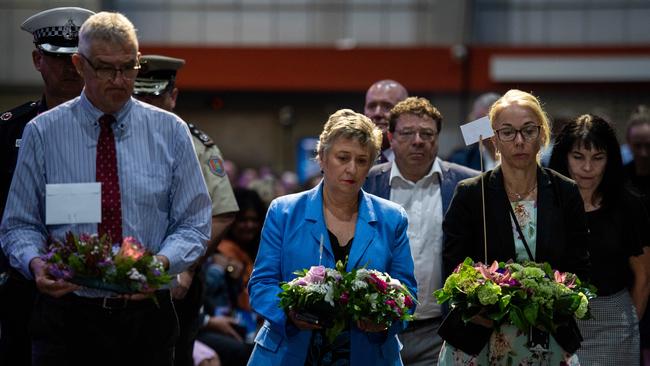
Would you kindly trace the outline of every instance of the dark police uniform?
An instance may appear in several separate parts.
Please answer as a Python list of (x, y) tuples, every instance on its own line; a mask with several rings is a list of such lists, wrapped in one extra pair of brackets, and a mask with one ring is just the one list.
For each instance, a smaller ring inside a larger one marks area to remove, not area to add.
[[(31, 364), (31, 341), (29, 335), (28, 326), (36, 293), (36, 289), (33, 281), (29, 281), (16, 271), (11, 268), (2, 250), (0, 248), (0, 365), (18, 366)], [(47, 10), (36, 14), (29, 18), (21, 25), (22, 29), (33, 34), (36, 48), (46, 54), (67, 57), (77, 51), (78, 31), (81, 25), (93, 12), (86, 9), (74, 7), (61, 7)], [(48, 109), (44, 95), (40, 101), (28, 102), (13, 109), (0, 114), (0, 186), (0, 220), (3, 214), (17, 160), (22, 134), (27, 123), (36, 116)]]

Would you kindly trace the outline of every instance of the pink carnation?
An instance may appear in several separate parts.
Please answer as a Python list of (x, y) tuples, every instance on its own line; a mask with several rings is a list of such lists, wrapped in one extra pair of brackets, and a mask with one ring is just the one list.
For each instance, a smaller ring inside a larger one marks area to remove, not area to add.
[(374, 273), (370, 273), (371, 280), (370, 278), (369, 282), (373, 284), (374, 284), (381, 293), (386, 293), (386, 292), (388, 285), (385, 281), (380, 278)]

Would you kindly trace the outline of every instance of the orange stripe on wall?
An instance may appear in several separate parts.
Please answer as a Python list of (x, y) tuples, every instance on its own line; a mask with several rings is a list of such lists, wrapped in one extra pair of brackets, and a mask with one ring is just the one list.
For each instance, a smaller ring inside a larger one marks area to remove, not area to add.
[(185, 59), (187, 63), (178, 76), (178, 85), (187, 90), (250, 91), (279, 91), (364, 92), (372, 82), (389, 77), (399, 81), (413, 92), (460, 92), (464, 90), (473, 92), (502, 89), (504, 85), (493, 83), (489, 76), (489, 63), (491, 55), (534, 55), (538, 56), (601, 55), (650, 55), (650, 47), (544, 48), (470, 47), (466, 65), (453, 57), (450, 47), (378, 48), (357, 48), (346, 50), (332, 48), (262, 47), (258, 48), (230, 47), (202, 47), (143, 45), (140, 50), (144, 54), (161, 54)]
[(143, 46), (140, 51), (144, 54), (160, 54), (186, 59), (186, 64), (178, 76), (178, 84), (186, 89), (203, 90), (207, 89), (245, 91), (365, 91), (372, 82), (385, 78), (391, 78), (399, 81), (411, 90), (423, 90), (456, 91), (460, 89), (460, 63), (451, 60), (448, 48), (359, 49), (341, 50), (330, 48), (224, 48), (168, 47)]

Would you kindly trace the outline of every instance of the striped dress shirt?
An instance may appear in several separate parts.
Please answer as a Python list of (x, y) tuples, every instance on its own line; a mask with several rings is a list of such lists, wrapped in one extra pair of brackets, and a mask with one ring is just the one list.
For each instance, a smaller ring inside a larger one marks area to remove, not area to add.
[[(115, 115), (114, 130), (121, 197), (123, 235), (136, 237), (150, 252), (166, 256), (170, 262), (169, 273), (180, 273), (203, 254), (210, 233), (211, 203), (194, 150), (187, 125), (177, 116), (131, 98)], [(29, 266), (30, 260), (43, 253), (48, 235), (62, 239), (67, 231), (94, 233), (98, 231), (97, 224), (79, 224), (45, 225), (45, 184), (86, 183), (96, 182), (96, 148), (100, 130), (98, 119), (103, 115), (82, 92), (81, 96), (37, 116), (26, 126), (0, 232), (0, 242), (12, 265), (28, 278), (32, 278)], [(101, 292), (82, 290), (79, 295), (102, 296)]]

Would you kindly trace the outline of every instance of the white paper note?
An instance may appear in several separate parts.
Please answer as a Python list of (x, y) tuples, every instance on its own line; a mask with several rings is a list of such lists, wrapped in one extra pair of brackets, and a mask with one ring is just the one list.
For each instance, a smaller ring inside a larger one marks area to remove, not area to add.
[(486, 116), (476, 120), (460, 126), (463, 137), (466, 145), (469, 145), (478, 142), (481, 135), (483, 139), (491, 137), (494, 135), (488, 116)]
[(72, 184), (46, 184), (46, 199), (45, 203), (46, 225), (67, 224), (92, 223), (99, 223), (101, 220), (101, 183), (74, 183)]

